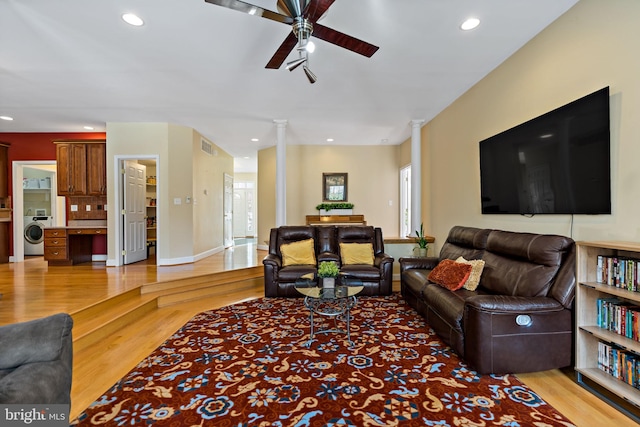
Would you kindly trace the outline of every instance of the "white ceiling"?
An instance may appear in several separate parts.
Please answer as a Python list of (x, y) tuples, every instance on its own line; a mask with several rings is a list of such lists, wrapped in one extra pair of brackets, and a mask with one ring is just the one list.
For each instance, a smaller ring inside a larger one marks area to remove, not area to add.
[[(82, 126), (94, 126), (96, 131), (104, 131), (106, 122), (166, 122), (192, 127), (236, 158), (251, 157), (239, 163), (239, 171), (254, 169), (257, 150), (276, 144), (275, 119), (288, 119), (286, 138), (288, 144), (327, 144), (326, 138), (334, 138), (337, 145), (399, 144), (410, 136), (410, 120), (424, 118), (427, 122), (578, 1), (572, 0), (335, 0), (321, 24), (381, 47), (370, 59), (317, 39), (309, 66), (319, 79), (311, 85), (300, 67), (291, 72), (263, 68), (291, 29), (287, 25), (195, 0), (0, 0), (0, 114), (13, 117), (13, 121), (0, 120), (0, 132), (85, 132)], [(136, 13), (146, 21), (142, 27), (132, 27), (119, 18), (126, 12)], [(458, 27), (470, 15), (482, 19), (479, 27), (467, 33)], [(246, 0), (265, 9), (276, 10), (276, 0)], [(288, 60), (298, 57), (293, 51)]]

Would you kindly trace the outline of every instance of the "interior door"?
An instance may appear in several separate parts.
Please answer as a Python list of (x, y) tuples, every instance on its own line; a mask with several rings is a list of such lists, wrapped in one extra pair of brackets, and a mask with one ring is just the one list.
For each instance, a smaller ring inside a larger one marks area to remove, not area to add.
[(146, 240), (146, 207), (145, 203), (146, 197), (146, 166), (138, 164), (136, 161), (124, 161), (124, 184), (123, 195), (124, 199), (123, 208), (123, 245), (124, 249), (123, 260), (124, 265), (147, 259)]
[(224, 176), (224, 195), (223, 202), (224, 220), (223, 226), (224, 246), (226, 248), (233, 246), (233, 177), (225, 173)]

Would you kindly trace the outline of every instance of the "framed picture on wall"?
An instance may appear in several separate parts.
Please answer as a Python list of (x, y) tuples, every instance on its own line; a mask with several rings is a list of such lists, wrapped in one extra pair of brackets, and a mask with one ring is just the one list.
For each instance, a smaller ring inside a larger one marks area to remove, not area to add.
[(323, 173), (323, 202), (347, 202), (347, 183), (348, 173)]

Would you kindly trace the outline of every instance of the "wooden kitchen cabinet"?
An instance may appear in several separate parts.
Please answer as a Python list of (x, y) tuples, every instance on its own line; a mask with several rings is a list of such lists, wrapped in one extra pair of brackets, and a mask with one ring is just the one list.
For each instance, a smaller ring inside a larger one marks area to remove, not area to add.
[(86, 145), (81, 143), (60, 143), (56, 145), (57, 179), (58, 195), (64, 196), (81, 195), (86, 194), (86, 172), (87, 166)]
[(100, 143), (91, 143), (86, 145), (87, 154), (87, 194), (92, 195), (106, 195), (106, 144)]
[(8, 146), (0, 143), (0, 198), (8, 198), (8, 176), (9, 172), (8, 161)]
[(60, 142), (56, 144), (57, 169), (58, 195), (67, 196), (106, 195), (106, 145), (102, 142), (90, 142), (86, 143), (76, 142)]
[(8, 195), (8, 176), (9, 172), (8, 161), (8, 146), (4, 144), (0, 144), (0, 263), (8, 263), (9, 259), (10, 233), (11, 209), (11, 203), (10, 198)]

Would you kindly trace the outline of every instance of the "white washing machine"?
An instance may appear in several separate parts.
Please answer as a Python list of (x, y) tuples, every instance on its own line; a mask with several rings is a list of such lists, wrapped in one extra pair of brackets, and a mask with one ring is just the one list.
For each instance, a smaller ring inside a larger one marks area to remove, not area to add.
[(52, 225), (52, 217), (48, 216), (24, 216), (24, 237), (25, 241), (24, 252), (25, 255), (44, 255), (44, 228)]

